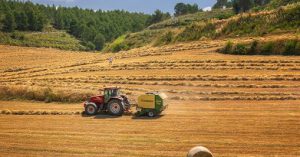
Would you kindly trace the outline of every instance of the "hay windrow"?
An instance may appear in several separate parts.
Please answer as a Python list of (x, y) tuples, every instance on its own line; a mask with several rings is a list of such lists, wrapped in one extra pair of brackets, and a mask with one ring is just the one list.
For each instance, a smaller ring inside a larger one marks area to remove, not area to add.
[(208, 97), (200, 97), (198, 96), (192, 97), (174, 96), (169, 98), (172, 100), (179, 100), (183, 101), (187, 100), (200, 101), (218, 101), (235, 100), (247, 100), (252, 101), (250, 100), (259, 101), (265, 101), (270, 100), (274, 101), (291, 100), (300, 100), (300, 97), (298, 96), (241, 96), (223, 97), (212, 97), (214, 96)]
[(12, 110), (14, 111), (8, 110), (0, 110), (0, 114), (5, 115), (81, 115), (82, 113), (82, 111), (24, 111)]

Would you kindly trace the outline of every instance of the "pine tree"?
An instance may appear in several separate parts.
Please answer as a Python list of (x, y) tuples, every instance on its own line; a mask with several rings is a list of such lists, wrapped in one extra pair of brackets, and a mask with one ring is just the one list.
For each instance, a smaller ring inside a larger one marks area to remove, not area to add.
[(230, 7), (231, 5), (231, 1), (225, 0), (217, 0), (216, 4), (213, 6), (213, 9), (219, 9), (225, 7), (223, 6), (227, 7)]
[(26, 14), (23, 12), (18, 12), (17, 14), (16, 12), (15, 19), (18, 31), (19, 30), (24, 31), (28, 30), (28, 26), (29, 26), (28, 22), (28, 18)]
[(3, 22), (3, 31), (9, 32), (13, 32), (15, 30), (16, 26), (15, 18), (14, 17), (11, 11), (9, 10), (6, 14), (5, 18)]
[(175, 16), (179, 16), (191, 13), (195, 13), (199, 11), (203, 11), (202, 10), (201, 8), (200, 10), (197, 4), (190, 5), (192, 4), (177, 3), (175, 6), (174, 11), (175, 9)]
[(103, 35), (99, 33), (99, 35), (98, 33), (94, 40), (94, 45), (95, 43), (96, 50), (102, 50), (104, 46), (105, 42), (105, 39)]
[(147, 24), (149, 25), (160, 22), (161, 21), (171, 18), (170, 14), (168, 13), (164, 13), (161, 11), (160, 10), (156, 10), (152, 16), (148, 19)]
[(254, 4), (252, 3), (254, 3), (253, 0), (233, 0), (233, 8), (235, 12), (236, 13), (245, 12), (249, 10), (253, 7)]
[(183, 3), (177, 3), (175, 6), (174, 11), (175, 9), (175, 16), (178, 16), (186, 14), (188, 12), (187, 9), (186, 5)]

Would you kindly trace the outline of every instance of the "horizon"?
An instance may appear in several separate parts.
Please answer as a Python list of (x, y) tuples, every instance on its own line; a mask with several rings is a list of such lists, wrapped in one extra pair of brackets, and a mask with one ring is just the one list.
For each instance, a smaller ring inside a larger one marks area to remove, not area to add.
[(196, 4), (194, 3), (198, 4), (199, 8), (206, 9), (210, 10), (210, 7), (216, 3), (216, 0), (201, 0), (203, 1), (195, 0), (165, 0), (162, 2), (159, 0), (142, 0), (144, 1), (138, 0), (112, 0), (108, 1), (102, 0), (89, 0), (88, 2), (83, 0), (29, 0), (34, 3), (48, 5), (52, 5), (66, 7), (77, 7), (85, 9), (100, 10), (106, 11), (115, 10), (123, 10), (131, 12), (138, 12), (148, 14), (153, 14), (155, 10), (159, 9), (160, 10), (164, 12), (168, 12), (172, 14), (174, 13), (174, 6), (178, 3), (182, 2), (183, 3)]

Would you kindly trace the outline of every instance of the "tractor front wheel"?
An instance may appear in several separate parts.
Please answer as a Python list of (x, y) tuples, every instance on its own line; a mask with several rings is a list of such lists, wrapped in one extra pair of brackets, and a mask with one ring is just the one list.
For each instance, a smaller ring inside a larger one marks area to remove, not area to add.
[(124, 109), (122, 104), (120, 100), (111, 100), (108, 104), (108, 110), (109, 114), (113, 115), (114, 116), (120, 116), (124, 113)]
[(90, 104), (86, 106), (85, 109), (85, 113), (88, 115), (95, 115), (97, 113), (97, 109), (94, 105)]

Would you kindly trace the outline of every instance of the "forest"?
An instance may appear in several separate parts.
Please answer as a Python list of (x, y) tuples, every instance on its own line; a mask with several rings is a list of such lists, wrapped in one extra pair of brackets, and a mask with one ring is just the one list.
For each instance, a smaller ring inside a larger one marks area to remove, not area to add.
[[(157, 10), (151, 15), (140, 13), (133, 13), (122, 10), (106, 11), (99, 10), (83, 9), (76, 7), (71, 8), (56, 6), (47, 6), (33, 3), (29, 1), (25, 2), (18, 1), (0, 0), (0, 27), (3, 32), (26, 31), (36, 31), (41, 32), (45, 27), (49, 26), (59, 30), (65, 30), (70, 34), (80, 40), (82, 44), (90, 50), (102, 50), (105, 44), (110, 42), (122, 35), (126, 33), (130, 33), (140, 31), (152, 24), (171, 18), (171, 14)], [(174, 7), (176, 16), (202, 11), (197, 4), (191, 5), (189, 4), (179, 3)]]
[(126, 32), (135, 32), (144, 29), (147, 21), (150, 16), (142, 13), (130, 13), (126, 11), (114, 10), (116, 11), (109, 11), (82, 9), (77, 7), (71, 8), (52, 6), (47, 6), (36, 4), (29, 2), (24, 2), (0, 0), (0, 17), (1, 21), (0, 26), (4, 32), (12, 32), (16, 30), (23, 31), (42, 31), (46, 26), (50, 25), (59, 30), (66, 30), (66, 31), (80, 40), (82, 44), (88, 47), (92, 50), (101, 50), (105, 42), (109, 42), (122, 34)]

